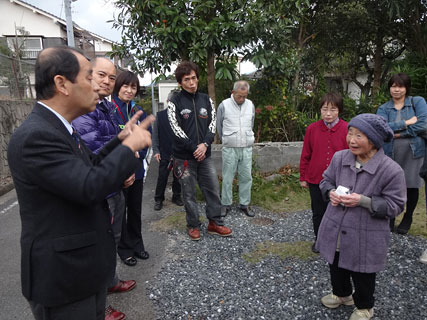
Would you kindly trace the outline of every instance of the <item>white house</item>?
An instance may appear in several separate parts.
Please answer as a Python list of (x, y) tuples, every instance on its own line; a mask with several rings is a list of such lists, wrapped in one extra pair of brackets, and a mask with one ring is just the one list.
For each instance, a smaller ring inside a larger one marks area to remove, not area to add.
[[(65, 45), (67, 42), (66, 25), (66, 21), (52, 14), (27, 3), (23, 1), (15, 0), (0, 0), (0, 12), (4, 12), (1, 20), (0, 18), (0, 40), (9, 47), (12, 51), (16, 51), (16, 45), (21, 46), (21, 55), (23, 59), (35, 59), (40, 51), (45, 48), (57, 45)], [(73, 23), (74, 29), (75, 45), (80, 49), (89, 57), (101, 56), (112, 49), (113, 41), (95, 34), (78, 26), (77, 24)]]
[(158, 106), (159, 112), (167, 107), (167, 99), (170, 92), (174, 90), (178, 89), (178, 83), (174, 80), (163, 80), (158, 82), (158, 91), (159, 99), (158, 103), (160, 104)]
[[(23, 1), (15, 0), (0, 0), (0, 12), (4, 12), (1, 20), (0, 18), (0, 48), (0, 66), (1, 70), (0, 77), (0, 99), (17, 98), (34, 98), (34, 62), (41, 50), (50, 47), (67, 44), (67, 38), (66, 21), (52, 14), (27, 3)], [(105, 56), (106, 53), (112, 50), (113, 41), (110, 40), (84, 29), (73, 23), (73, 28), (76, 48), (80, 48), (87, 57), (92, 58), (99, 56)], [(11, 54), (4, 54), (7, 48), (11, 51), (14, 58), (9, 57)], [(120, 65), (122, 64), (118, 61), (114, 61)]]

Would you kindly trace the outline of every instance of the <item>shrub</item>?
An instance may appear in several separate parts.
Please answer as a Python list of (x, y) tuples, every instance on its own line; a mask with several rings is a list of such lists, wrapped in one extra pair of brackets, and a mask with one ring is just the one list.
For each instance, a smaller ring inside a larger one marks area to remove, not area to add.
[(295, 111), (284, 103), (277, 105), (268, 105), (256, 108), (256, 112), (254, 128), (256, 142), (267, 141), (277, 142), (302, 141), (307, 127), (307, 126), (313, 122), (318, 120), (318, 117), (311, 118), (305, 113), (299, 111)]

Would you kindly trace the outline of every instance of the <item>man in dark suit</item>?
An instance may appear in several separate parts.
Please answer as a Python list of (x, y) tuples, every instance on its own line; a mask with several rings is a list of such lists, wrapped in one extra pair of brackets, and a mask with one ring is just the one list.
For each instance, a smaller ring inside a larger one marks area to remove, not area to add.
[[(154, 199), (155, 201), (154, 210), (158, 211), (162, 209), (165, 198), (165, 190), (166, 188), (170, 170), (169, 165), (172, 155), (173, 133), (169, 123), (166, 109), (156, 113), (156, 120), (153, 124), (152, 143), (153, 154), (155, 159), (159, 162), (158, 176)], [(172, 198), (172, 202), (179, 206), (184, 206), (181, 197), (181, 188), (180, 183), (176, 176), (173, 174), (172, 191), (173, 195)], [(175, 91), (170, 91), (167, 101), (177, 92)]]
[(135, 152), (151, 144), (150, 134), (146, 129), (154, 119), (150, 118), (139, 126), (135, 124), (140, 115), (136, 115), (125, 129), (96, 155), (91, 153), (71, 126), (72, 120), (95, 109), (99, 88), (92, 80), (92, 70), (90, 62), (76, 50), (66, 47), (44, 49), (39, 55), (35, 66), (37, 102), (32, 112), (11, 137), (8, 150), (8, 159), (18, 198), (22, 223), (21, 246), (21, 277), (23, 294), (30, 304), (35, 319), (73, 319), (102, 320), (104, 316), (107, 283), (114, 271), (116, 253), (106, 196), (121, 186), (124, 180), (136, 170), (140, 162), (135, 156)]

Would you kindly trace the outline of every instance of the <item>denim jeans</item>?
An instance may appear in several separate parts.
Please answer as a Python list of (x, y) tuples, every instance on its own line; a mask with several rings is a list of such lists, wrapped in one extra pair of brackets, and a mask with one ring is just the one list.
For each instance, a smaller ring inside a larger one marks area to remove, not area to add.
[(181, 191), (186, 212), (187, 228), (198, 228), (200, 224), (199, 217), (198, 206), (196, 200), (196, 184), (197, 182), (204, 196), (206, 203), (206, 215), (208, 219), (218, 225), (223, 225), (223, 220), (221, 216), (221, 204), (219, 196), (219, 184), (216, 170), (213, 163), (212, 159), (209, 157), (202, 161), (175, 159), (174, 164), (174, 172), (181, 184)]

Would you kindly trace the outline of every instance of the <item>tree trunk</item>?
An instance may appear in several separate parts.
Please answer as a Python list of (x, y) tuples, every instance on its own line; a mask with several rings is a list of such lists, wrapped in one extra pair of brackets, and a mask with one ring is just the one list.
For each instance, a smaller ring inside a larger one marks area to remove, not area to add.
[(208, 88), (208, 93), (213, 102), (216, 108), (215, 84), (215, 74), (214, 55), (212, 52), (208, 52), (207, 64)]
[(374, 55), (374, 63), (373, 78), (372, 95), (372, 99), (375, 100), (379, 92), (381, 84), (382, 71), (383, 63), (383, 43), (382, 38), (379, 34), (378, 36)]

